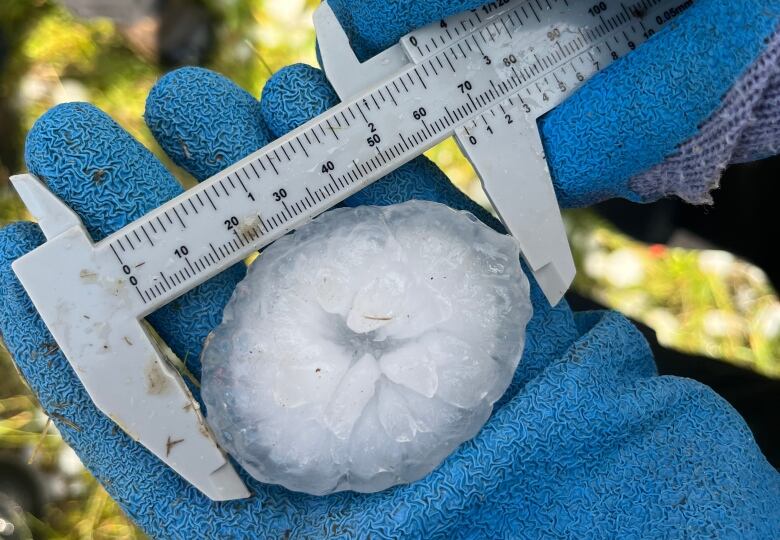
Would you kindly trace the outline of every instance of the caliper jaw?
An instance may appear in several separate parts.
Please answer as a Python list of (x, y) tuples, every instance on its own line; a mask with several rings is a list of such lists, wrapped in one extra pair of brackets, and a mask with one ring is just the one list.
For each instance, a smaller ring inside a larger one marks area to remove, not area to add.
[(504, 225), (520, 245), (522, 255), (551, 305), (556, 306), (571, 285), (576, 272), (564, 225), (550, 175), (536, 121), (517, 112), (514, 123), (509, 124), (502, 119), (489, 123), (491, 132), (479, 126), (457, 128), (456, 139), (461, 149), (480, 177), (484, 190)]
[(367, 89), (371, 88), (393, 76), (409, 64), (409, 60), (400, 43), (393, 46), (367, 61), (362, 63), (357, 58), (350, 44), (349, 39), (340, 23), (327, 1), (323, 1), (314, 13), (314, 22), (323, 68), (329, 81), (341, 99), (345, 101)]
[(124, 278), (114, 279), (116, 262), (106, 243), (94, 245), (77, 215), (32, 175), (20, 175), (12, 178), (13, 184), (30, 211), (37, 219), (47, 238), (46, 243), (14, 262), (12, 267), (59, 346), (97, 407), (128, 434), (213, 500), (231, 500), (249, 496), (247, 489), (215, 442), (195, 400), (178, 372), (169, 364), (128, 300), (128, 295), (135, 293)]
[(36, 220), (46, 238), (50, 240), (71, 229), (81, 227), (81, 222), (76, 213), (52, 193), (34, 176), (28, 174), (13, 176), (9, 179), (30, 213)]
[[(490, 123), (490, 131), (484, 131), (485, 126), (472, 121), (455, 129), (455, 136), (464, 154), (473, 165), (494, 208), (509, 232), (519, 242), (523, 256), (551, 305), (557, 305), (571, 284), (576, 271), (535, 119), (521, 112), (515, 111), (512, 125), (502, 121)], [(415, 54), (409, 44), (409, 36), (402, 39), (400, 43), (366, 62), (360, 63), (353, 52), (346, 33), (327, 2), (323, 1), (315, 13), (314, 20), (324, 70), (328, 79), (342, 100), (369, 90), (414, 62), (422, 62), (427, 56)], [(436, 32), (435, 25), (414, 31), (416, 36), (424, 36)], [(459, 15), (449, 19), (450, 27), (457, 26)], [(475, 143), (477, 130), (481, 144)], [(487, 117), (496, 117), (493, 110)]]

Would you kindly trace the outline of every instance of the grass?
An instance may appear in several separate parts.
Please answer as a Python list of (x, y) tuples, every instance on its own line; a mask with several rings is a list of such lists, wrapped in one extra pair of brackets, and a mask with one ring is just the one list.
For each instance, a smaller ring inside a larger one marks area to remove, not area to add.
[(657, 245), (646, 245), (629, 238), (589, 210), (566, 212), (567, 225), (579, 272), (574, 286), (579, 292), (645, 323), (656, 331), (660, 343), (667, 347), (724, 360), (774, 378), (780, 378), (780, 302), (765, 274), (758, 268), (722, 251), (680, 249)]
[(69, 540), (84, 539), (135, 539), (146, 538), (123, 513), (91, 475), (82, 467), (22, 381), (16, 374), (16, 370), (4, 349), (0, 348), (0, 371), (4, 376), (0, 385), (0, 452), (16, 456), (20, 460), (31, 464), (54, 498), (45, 508), (45, 514), (40, 518), (30, 515), (26, 515), (26, 525), (34, 537)]

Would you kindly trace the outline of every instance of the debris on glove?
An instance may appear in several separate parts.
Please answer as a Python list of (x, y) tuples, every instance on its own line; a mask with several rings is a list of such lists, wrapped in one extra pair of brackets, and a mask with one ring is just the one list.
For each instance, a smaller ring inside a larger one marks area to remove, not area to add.
[(459, 445), (477, 434), (511, 381), (523, 350), (526, 326), (532, 314), (529, 285), (519, 262), (519, 247), (513, 238), (494, 232), (471, 215), (436, 203), (413, 201), (402, 205), (333, 210), (268, 248), (251, 267), (245, 280), (239, 284), (225, 312), (223, 322), (210, 336), (203, 353), (202, 393), (209, 423), (222, 446), (257, 480), (320, 496), (343, 490), (374, 492), (424, 477)]

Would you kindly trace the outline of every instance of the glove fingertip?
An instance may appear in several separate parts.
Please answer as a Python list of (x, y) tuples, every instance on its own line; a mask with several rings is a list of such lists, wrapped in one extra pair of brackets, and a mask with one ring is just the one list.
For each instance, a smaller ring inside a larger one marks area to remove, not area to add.
[(485, 3), (483, 0), (429, 0), (425, 2), (389, 2), (385, 0), (329, 0), (329, 4), (350, 37), (352, 47), (359, 58), (364, 61), (398, 42), (401, 37), (415, 29), (469, 9), (475, 9)]
[(147, 98), (144, 118), (156, 140), (171, 159), (199, 180), (208, 178), (268, 143), (271, 137), (263, 122), (259, 102), (250, 94), (222, 75), (203, 68), (189, 67), (176, 70), (165, 75), (153, 87)]
[(322, 71), (313, 67), (303, 64), (294, 64), (277, 71), (264, 87), (261, 99), (261, 110), (263, 118), (273, 136), (280, 137), (293, 130), (339, 103), (339, 99)]
[(100, 240), (153, 209), (181, 193), (181, 186), (149, 150), (142, 145), (103, 111), (88, 103), (66, 103), (54, 107), (39, 118), (28, 134), (25, 147), (25, 158), (28, 169), (46, 183), (51, 191), (77, 212), (94, 240)]

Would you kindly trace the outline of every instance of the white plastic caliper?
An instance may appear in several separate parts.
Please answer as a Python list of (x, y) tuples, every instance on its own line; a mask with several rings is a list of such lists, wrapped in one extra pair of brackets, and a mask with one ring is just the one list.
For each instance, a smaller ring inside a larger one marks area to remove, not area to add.
[(324, 68), (343, 103), (106, 238), (94, 244), (77, 215), (32, 175), (15, 176), (11, 181), (46, 235), (47, 242), (12, 265), (46, 324), (98, 408), (128, 433), (211, 499), (226, 500), (247, 497), (247, 489), (214, 440), (180, 374), (167, 361), (141, 321), (152, 312), (331, 207), (452, 135), (475, 167), (499, 217), (520, 244), (524, 257), (551, 304), (557, 304), (574, 278), (574, 266), (537, 129), (536, 119), (559, 103), (595, 73), (648, 38), (678, 12), (668, 0), (584, 3), (573, 0), (502, 0), (419, 29), (367, 63), (357, 61), (346, 36), (326, 2), (314, 14)]

